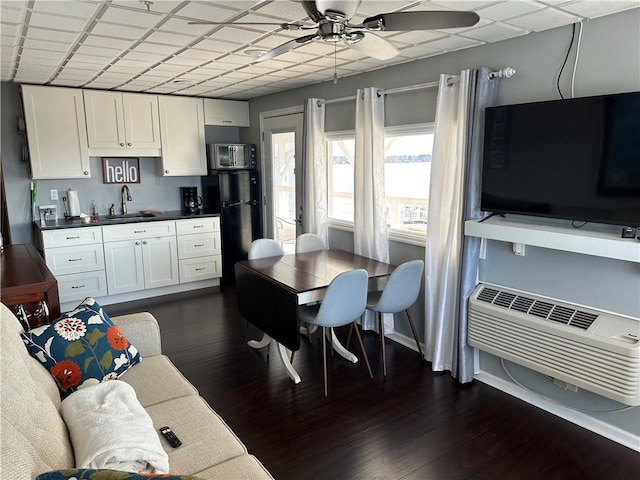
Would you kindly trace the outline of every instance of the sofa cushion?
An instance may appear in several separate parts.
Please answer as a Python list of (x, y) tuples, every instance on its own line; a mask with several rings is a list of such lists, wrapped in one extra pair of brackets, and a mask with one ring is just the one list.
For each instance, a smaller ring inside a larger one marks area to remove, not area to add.
[(69, 393), (86, 386), (117, 378), (133, 365), (140, 361), (140, 356), (135, 346), (128, 341), (95, 300), (87, 297), (75, 310), (64, 314), (57, 320), (51, 323), (28, 331), (21, 335), (30, 353), (43, 364), (53, 376), (62, 392)]
[(180, 447), (175, 449), (170, 446), (166, 439), (162, 438), (162, 443), (169, 456), (169, 473), (185, 473), (197, 475), (197, 472), (203, 471), (213, 466), (247, 453), (246, 448), (224, 422), (201, 397), (192, 395), (172, 400), (148, 407), (147, 411), (151, 417), (156, 430), (163, 426), (169, 426), (182, 443)]
[(119, 380), (130, 384), (135, 390), (139, 401), (145, 407), (153, 405), (184, 396), (191, 395), (197, 395), (198, 391), (187, 381), (181, 373), (166, 356), (161, 355), (157, 355), (152, 357), (145, 357), (144, 361), (129, 369)]
[(250, 479), (252, 480), (273, 479), (271, 475), (261, 463), (252, 455), (247, 454), (234, 458), (203, 471), (196, 473), (198, 477), (208, 480)]
[(203, 480), (197, 477), (191, 476), (170, 475), (144, 474), (120, 471), (116, 470), (94, 469), (66, 469), (43, 473), (36, 478), (36, 480), (80, 480), (84, 479), (91, 480), (148, 480), (152, 479), (173, 480)]

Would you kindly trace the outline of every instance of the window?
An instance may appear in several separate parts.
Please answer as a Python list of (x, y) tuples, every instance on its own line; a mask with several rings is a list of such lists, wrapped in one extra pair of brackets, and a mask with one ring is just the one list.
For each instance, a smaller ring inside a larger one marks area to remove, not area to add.
[[(391, 233), (401, 233), (424, 235), (426, 231), (426, 219), (428, 203), (431, 162), (434, 134), (433, 123), (398, 127), (388, 127), (385, 131), (385, 185), (387, 212), (387, 220)], [(354, 222), (354, 203), (353, 199), (355, 144), (354, 134), (345, 132), (340, 134), (326, 134), (329, 173), (328, 188), (328, 214), (330, 219), (345, 222)]]

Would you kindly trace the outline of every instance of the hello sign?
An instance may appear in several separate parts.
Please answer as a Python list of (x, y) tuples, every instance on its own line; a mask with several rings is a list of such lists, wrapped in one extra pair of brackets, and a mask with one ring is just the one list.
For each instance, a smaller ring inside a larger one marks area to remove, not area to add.
[(103, 184), (136, 183), (140, 183), (140, 177), (139, 158), (134, 158), (127, 157), (123, 158), (103, 158)]

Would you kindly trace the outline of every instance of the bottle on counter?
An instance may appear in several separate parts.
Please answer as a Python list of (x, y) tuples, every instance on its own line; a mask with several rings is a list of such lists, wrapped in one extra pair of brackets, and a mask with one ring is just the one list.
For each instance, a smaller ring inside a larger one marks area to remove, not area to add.
[(99, 219), (99, 215), (97, 207), (95, 203), (96, 202), (92, 200), (91, 211), (91, 219), (92, 223), (98, 223)]

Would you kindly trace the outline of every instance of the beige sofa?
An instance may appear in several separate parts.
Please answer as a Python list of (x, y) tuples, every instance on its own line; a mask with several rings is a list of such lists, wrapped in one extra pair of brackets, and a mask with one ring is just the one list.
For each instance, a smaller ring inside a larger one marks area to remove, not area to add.
[[(137, 397), (152, 419), (156, 429), (165, 425), (172, 427), (182, 441), (182, 446), (173, 450), (163, 438), (162, 444), (169, 457), (170, 474), (195, 475), (204, 479), (268, 479), (273, 478), (257, 459), (248, 453), (246, 448), (225, 423), (211, 408), (161, 351), (160, 332), (155, 318), (147, 312), (117, 317), (112, 319), (129, 341), (136, 346), (143, 359), (119, 378), (134, 387)], [(2, 303), (0, 310), (0, 479), (33, 480), (38, 474), (48, 471), (74, 467), (74, 456), (66, 426), (58, 411), (61, 399), (57, 385), (47, 370), (36, 360), (30, 356), (20, 336), (23, 329), (11, 311)]]

